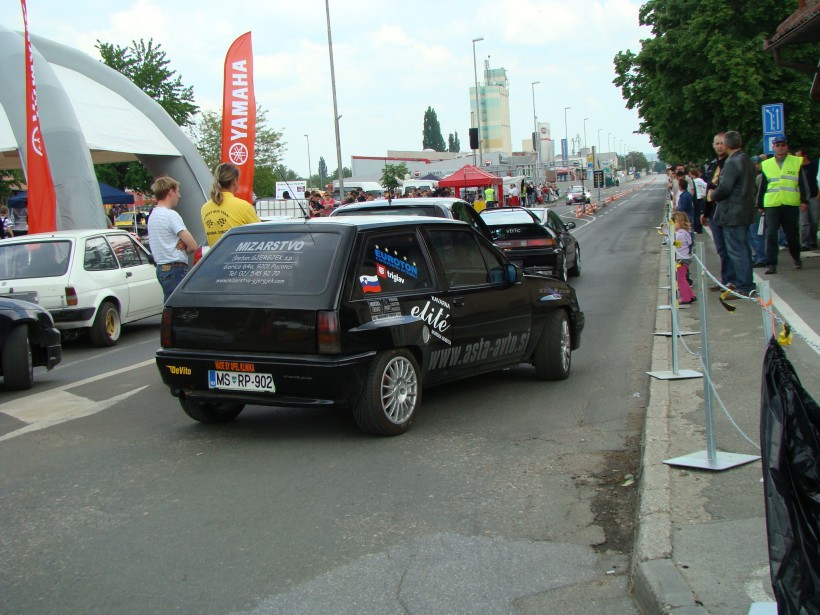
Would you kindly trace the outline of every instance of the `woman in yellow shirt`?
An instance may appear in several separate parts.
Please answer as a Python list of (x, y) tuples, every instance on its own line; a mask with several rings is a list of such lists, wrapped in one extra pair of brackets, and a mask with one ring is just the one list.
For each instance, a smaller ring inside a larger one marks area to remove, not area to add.
[(201, 217), (209, 246), (213, 246), (220, 237), (231, 228), (260, 221), (254, 207), (248, 202), (233, 195), (239, 185), (239, 169), (231, 163), (221, 163), (214, 171), (214, 180), (210, 193), (211, 199), (202, 206)]

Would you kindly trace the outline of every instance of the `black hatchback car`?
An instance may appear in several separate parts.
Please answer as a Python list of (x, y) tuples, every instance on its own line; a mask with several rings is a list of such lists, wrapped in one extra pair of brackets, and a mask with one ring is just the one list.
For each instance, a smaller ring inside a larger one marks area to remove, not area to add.
[(30, 302), (0, 296), (0, 348), (2, 352), (0, 359), (0, 370), (6, 390), (22, 390), (32, 388), (34, 380), (34, 366), (43, 366), (49, 371), (62, 360), (61, 334), (55, 327), (50, 313), (38, 305)]
[(403, 216), (365, 216), (262, 223), (231, 229), (188, 274), (166, 303), (161, 326), (161, 345), (155, 358), (162, 378), (189, 417), (205, 423), (227, 422), (237, 417), (246, 404), (292, 407), (349, 406), (360, 429), (369, 433), (393, 436), (409, 428), (420, 406), (423, 386), (439, 384), (519, 364), (532, 363), (538, 379), (559, 380), (570, 376), (571, 351), (578, 348), (584, 321), (573, 288), (552, 278), (524, 275), (489, 242), (466, 224), (454, 220)]

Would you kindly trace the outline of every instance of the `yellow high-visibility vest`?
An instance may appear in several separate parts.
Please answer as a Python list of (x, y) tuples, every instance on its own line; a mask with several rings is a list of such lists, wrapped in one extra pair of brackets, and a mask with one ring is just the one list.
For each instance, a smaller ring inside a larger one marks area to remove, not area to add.
[(769, 158), (761, 163), (761, 168), (767, 179), (767, 188), (764, 198), (764, 207), (777, 207), (782, 205), (795, 206), (800, 206), (799, 176), (803, 158), (788, 154), (781, 167), (774, 158)]

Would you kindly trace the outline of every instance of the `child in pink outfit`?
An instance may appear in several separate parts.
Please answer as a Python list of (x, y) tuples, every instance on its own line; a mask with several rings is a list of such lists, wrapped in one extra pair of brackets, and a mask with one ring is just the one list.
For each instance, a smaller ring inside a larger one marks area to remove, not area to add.
[(691, 260), (691, 253), (692, 241), (691, 226), (687, 214), (683, 212), (677, 211), (672, 214), (672, 221), (675, 227), (676, 259), (677, 264), (676, 273), (680, 304), (690, 304), (698, 300), (693, 293), (688, 280), (688, 271)]

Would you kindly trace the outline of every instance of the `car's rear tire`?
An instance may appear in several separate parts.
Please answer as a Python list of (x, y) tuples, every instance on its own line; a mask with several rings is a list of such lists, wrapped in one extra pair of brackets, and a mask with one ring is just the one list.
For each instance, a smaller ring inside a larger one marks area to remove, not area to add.
[(548, 314), (547, 320), (534, 354), (534, 364), (537, 378), (541, 380), (563, 380), (569, 377), (571, 366), (571, 339), (568, 316), (563, 309), (557, 309)]
[(120, 315), (118, 309), (114, 303), (105, 300), (100, 306), (98, 310), (93, 324), (90, 330), (90, 335), (93, 345), (101, 347), (107, 347), (116, 345), (121, 333), (122, 328)]
[(10, 330), (7, 336), (2, 351), (2, 364), (5, 390), (24, 390), (33, 387), (34, 376), (32, 352), (28, 336), (28, 329), (26, 325), (20, 325)]
[(573, 267), (568, 269), (568, 274), (572, 277), (576, 277), (580, 276), (581, 270), (581, 255), (580, 248), (576, 248), (576, 252), (575, 263)]
[(362, 431), (375, 435), (394, 436), (404, 433), (410, 426), (421, 403), (421, 390), (420, 371), (416, 360), (409, 351), (402, 349), (396, 349), (379, 353), (373, 361), (361, 395), (352, 408), (353, 418)]
[(191, 418), (199, 422), (209, 424), (227, 423), (233, 420), (241, 413), (244, 408), (244, 404), (240, 403), (218, 402), (210, 402), (195, 400), (188, 398), (180, 398), (180, 403), (185, 413)]

